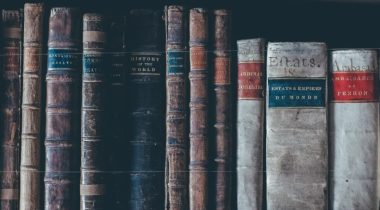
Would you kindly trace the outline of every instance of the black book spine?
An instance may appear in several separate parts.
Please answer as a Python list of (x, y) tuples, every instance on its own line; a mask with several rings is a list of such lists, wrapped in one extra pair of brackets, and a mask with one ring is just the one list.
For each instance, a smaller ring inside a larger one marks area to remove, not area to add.
[(126, 16), (113, 15), (110, 20), (110, 24), (109, 33), (112, 34), (112, 39), (109, 39), (109, 57), (111, 66), (108, 85), (109, 91), (108, 96), (109, 102), (108, 117), (110, 141), (108, 145), (108, 162), (110, 173), (108, 173), (109, 193), (107, 193), (109, 206), (114, 210), (122, 210), (126, 209), (126, 200), (125, 198), (127, 190), (126, 183), (127, 177), (125, 160), (127, 158), (125, 150), (127, 147), (127, 143), (125, 133), (126, 112), (125, 87), (126, 62), (125, 39)]
[(164, 189), (165, 173), (165, 75), (164, 35), (164, 24), (161, 12), (152, 10), (132, 10), (129, 17), (130, 25), (130, 40), (129, 44), (131, 53), (129, 56), (129, 92), (130, 114), (131, 120), (129, 125), (130, 137), (130, 176), (129, 180), (130, 184), (129, 205), (129, 210), (139, 210), (164, 209), (165, 193)]

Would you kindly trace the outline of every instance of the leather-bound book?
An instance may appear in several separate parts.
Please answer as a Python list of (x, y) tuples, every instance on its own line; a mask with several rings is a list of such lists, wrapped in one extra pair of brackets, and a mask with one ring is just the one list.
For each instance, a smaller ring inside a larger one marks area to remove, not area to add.
[(188, 175), (187, 171), (188, 165), (188, 113), (188, 85), (187, 78), (188, 74), (187, 43), (187, 23), (188, 17), (186, 11), (183, 6), (167, 6), (165, 10), (166, 32), (166, 111), (166, 165), (167, 174), (166, 181), (167, 201), (166, 209), (175, 210), (184, 210), (188, 209)]
[(231, 162), (232, 132), (231, 123), (232, 117), (231, 94), (231, 42), (231, 15), (230, 11), (224, 9), (214, 10), (213, 26), (214, 30), (214, 54), (213, 58), (214, 66), (214, 94), (215, 98), (214, 119), (215, 147), (213, 153), (215, 153), (214, 161), (215, 175), (214, 197), (215, 207), (216, 210), (228, 210), (232, 207), (230, 206), (231, 198)]
[(82, 95), (81, 118), (81, 167), (80, 190), (80, 195), (81, 199), (80, 204), (82, 210), (93, 209), (106, 209), (105, 200), (106, 187), (105, 176), (106, 152), (105, 148), (106, 132), (106, 90), (107, 86), (106, 81), (108, 68), (106, 58), (107, 37), (106, 28), (107, 23), (103, 15), (94, 13), (86, 13), (83, 17), (83, 57), (82, 62), (83, 66), (82, 77)]
[(113, 36), (108, 39), (109, 47), (108, 46), (109, 52), (110, 65), (108, 87), (108, 102), (107, 117), (108, 115), (107, 129), (109, 136), (109, 140), (106, 147), (108, 150), (108, 166), (109, 173), (107, 173), (108, 181), (107, 187), (108, 205), (115, 210), (122, 210), (126, 209), (126, 196), (127, 188), (125, 184), (127, 179), (126, 166), (125, 162), (127, 157), (125, 150), (127, 147), (127, 143), (125, 135), (126, 111), (126, 105), (125, 94), (126, 55), (125, 48), (125, 34), (126, 20), (125, 16), (117, 15), (112, 15), (110, 21), (109, 33)]
[(165, 185), (165, 81), (164, 24), (162, 16), (162, 11), (143, 9), (131, 10), (128, 20), (131, 33), (128, 42), (129, 59), (128, 74), (128, 90), (130, 94), (128, 103), (130, 116), (130, 123), (128, 124), (130, 157), (129, 200), (129, 210), (136, 210), (164, 209), (165, 197), (165, 193), (164, 189)]
[(378, 125), (379, 110), (378, 93), (378, 55), (376, 50), (362, 49), (347, 49), (345, 50), (335, 50), (331, 52), (330, 72), (331, 92), (331, 101), (329, 109), (330, 123), (329, 138), (331, 146), (330, 152), (331, 162), (330, 186), (331, 192), (331, 209), (359, 209), (378, 210), (377, 189), (377, 181)]
[(189, 167), (190, 171), (189, 180), (189, 188), (190, 210), (206, 210), (208, 206), (208, 178), (207, 174), (208, 162), (208, 125), (209, 121), (208, 116), (208, 103), (209, 99), (208, 92), (208, 58), (207, 54), (208, 46), (208, 11), (203, 8), (195, 8), (190, 10), (189, 30), (190, 64), (190, 71), (189, 75), (190, 85), (190, 153), (190, 162)]
[(260, 38), (255, 39), (237, 40), (238, 57), (237, 106), (237, 158), (236, 162), (237, 168), (237, 206), (238, 210), (252, 209), (253, 210), (262, 210), (263, 186), (263, 161), (264, 125), (265, 110), (264, 96), (265, 56), (265, 40)]
[(324, 210), (328, 208), (327, 203), (328, 198), (327, 187), (328, 165), (327, 110), (327, 80), (327, 51), (325, 43), (315, 42), (282, 42), (268, 44), (267, 59), (267, 72), (266, 135), (266, 169), (267, 209), (287, 209), (298, 210), (313, 209)]
[(22, 108), (22, 122), (21, 145), (21, 157), (20, 180), (20, 209), (40, 210), (40, 196), (42, 195), (40, 185), (40, 177), (42, 168), (40, 162), (42, 142), (41, 137), (41, 103), (42, 87), (43, 49), (44, 5), (41, 3), (27, 3), (24, 7), (24, 54), (23, 59)]
[(46, 122), (45, 147), (46, 151), (45, 170), (45, 210), (74, 210), (79, 209), (79, 167), (80, 157), (79, 153), (80, 135), (80, 94), (81, 52), (81, 16), (79, 10), (72, 8), (52, 8), (49, 21), (48, 54), (48, 69), (46, 77)]
[(1, 111), (0, 122), (1, 126), (0, 131), (0, 143), (1, 145), (0, 156), (0, 210), (19, 210), (19, 180), (20, 158), (21, 124), (21, 118), (20, 114), (21, 106), (21, 80), (22, 66), (21, 62), (22, 58), (22, 13), (18, 10), (2, 10), (2, 46), (1, 73), (2, 78), (0, 83), (1, 87), (0, 94)]

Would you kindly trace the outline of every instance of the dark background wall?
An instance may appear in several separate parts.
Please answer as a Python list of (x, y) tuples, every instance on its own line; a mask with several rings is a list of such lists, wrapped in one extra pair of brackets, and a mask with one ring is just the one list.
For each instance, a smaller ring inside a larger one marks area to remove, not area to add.
[[(380, 47), (380, 0), (250, 0), (218, 0), (187, 1), (149, 0), (41, 0), (49, 6), (80, 6), (84, 12), (91, 11), (127, 12), (131, 8), (163, 8), (165, 4), (176, 3), (183, 4), (189, 7), (228, 8), (232, 10), (233, 14), (233, 34), (235, 39), (255, 37), (264, 37), (271, 41), (326, 41), (330, 47), (336, 48), (361, 47)], [(0, 0), (0, 7), (3, 8), (21, 7), (24, 1), (20, 0)]]

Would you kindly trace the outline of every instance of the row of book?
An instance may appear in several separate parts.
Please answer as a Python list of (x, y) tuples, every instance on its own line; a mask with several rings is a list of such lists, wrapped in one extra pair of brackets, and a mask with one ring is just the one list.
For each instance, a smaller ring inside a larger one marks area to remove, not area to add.
[[(211, 11), (201, 8), (185, 9), (181, 6), (166, 6), (162, 19), (162, 11), (145, 9), (131, 10), (128, 15), (109, 17), (96, 13), (82, 14), (77, 8), (54, 8), (50, 9), (49, 26), (44, 26), (46, 9), (42, 3), (27, 3), (23, 10), (2, 10), (1, 107), (0, 150), (0, 210), (130, 209), (135, 210), (168, 209), (175, 210), (233, 209), (231, 202), (236, 200), (238, 210), (263, 209), (348, 209), (369, 210), (378, 209), (378, 183), (379, 75), (377, 50), (367, 49), (348, 49), (327, 51), (327, 45), (319, 42), (267, 42), (262, 38), (237, 40), (237, 79), (231, 71), (234, 67), (231, 34), (231, 13), (224, 9)], [(47, 48), (44, 34), (48, 28)], [(236, 183), (231, 180), (236, 171)], [(236, 197), (231, 196), (235, 187)], [(236, 163), (236, 170), (231, 167)]]

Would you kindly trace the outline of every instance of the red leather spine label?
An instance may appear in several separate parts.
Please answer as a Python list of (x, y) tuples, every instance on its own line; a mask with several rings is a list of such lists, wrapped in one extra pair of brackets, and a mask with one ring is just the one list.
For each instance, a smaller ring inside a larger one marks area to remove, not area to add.
[(230, 59), (227, 57), (216, 57), (215, 60), (215, 73), (214, 78), (215, 84), (219, 85), (223, 85), (230, 84)]
[(353, 102), (355, 101), (360, 102), (377, 101), (377, 90), (376, 81), (377, 75), (373, 72), (359, 72), (334, 72), (331, 77), (332, 81), (331, 86), (332, 84), (332, 101), (337, 102)]
[(197, 70), (205, 70), (207, 67), (207, 53), (204, 47), (198, 46), (196, 47), (191, 47), (190, 50), (190, 64), (192, 69)]
[(238, 98), (241, 99), (262, 99), (264, 98), (263, 79), (263, 63), (255, 62), (256, 63), (252, 62), (253, 63), (239, 63), (238, 66)]

